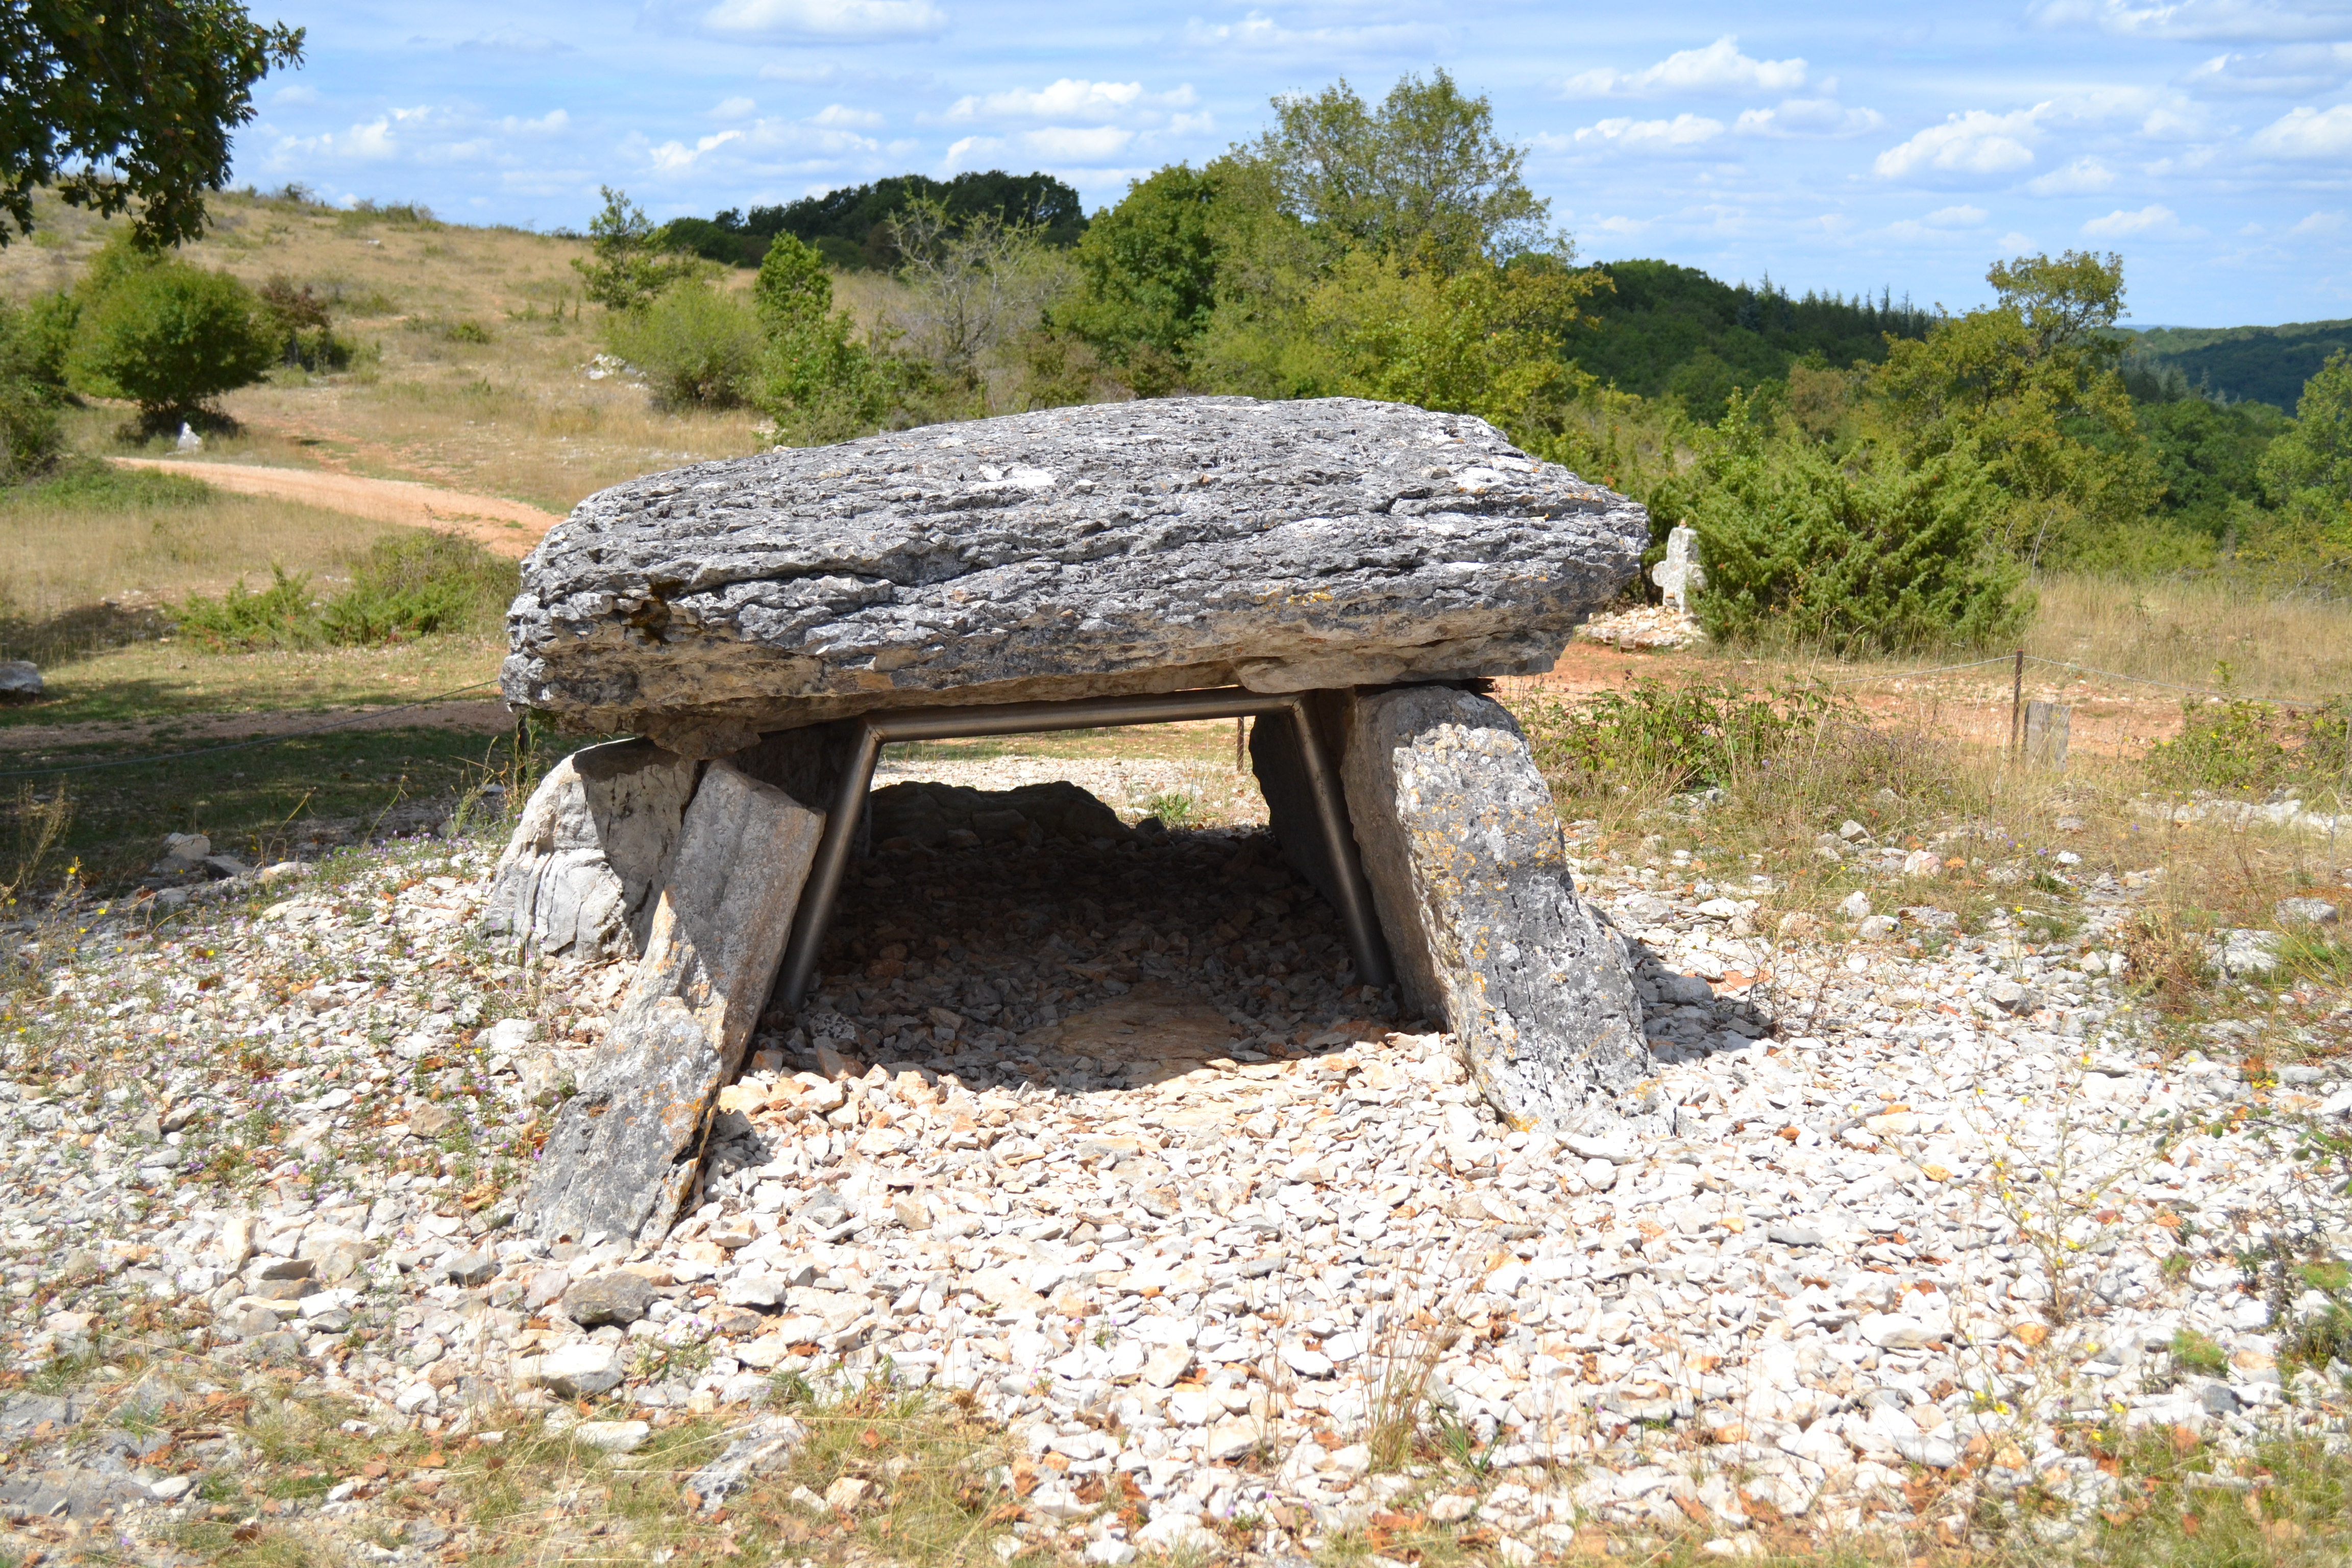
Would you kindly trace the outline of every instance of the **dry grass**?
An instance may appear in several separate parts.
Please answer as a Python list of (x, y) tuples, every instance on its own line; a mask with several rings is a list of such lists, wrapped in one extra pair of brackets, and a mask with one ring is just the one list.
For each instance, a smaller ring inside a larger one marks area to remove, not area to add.
[(268, 581), (270, 565), (337, 580), (369, 545), (394, 528), (289, 502), (207, 490), (201, 499), (137, 500), (94, 505), (33, 498), (0, 502), (0, 620), (44, 621), (103, 601), (125, 606), (180, 601), (191, 593), (218, 594), (240, 577)]
[(2316, 700), (2352, 689), (2352, 605), (2340, 601), (2263, 597), (2224, 579), (2127, 584), (2090, 577), (2052, 576), (2038, 581), (2041, 615), (2025, 646), (2029, 654), (2182, 685), (2210, 687), (2218, 684), (2223, 666), (2234, 688), (2250, 695)]
[[(505, 228), (450, 226), (226, 195), (213, 199), (214, 232), (184, 252), (195, 264), (224, 268), (253, 284), (280, 272), (334, 300), (337, 331), (362, 345), (362, 360), (350, 372), (320, 378), (293, 372), (227, 397), (224, 406), (247, 427), (242, 437), (207, 442), (206, 457), (309, 467), (417, 480), (509, 497), (562, 512), (590, 492), (645, 472), (757, 450), (751, 413), (656, 415), (643, 390), (614, 377), (588, 380), (589, 363), (601, 349), (602, 312), (583, 304), (572, 259), (586, 253), (583, 243)], [(71, 283), (111, 226), (45, 200), (36, 241), (0, 250), (0, 293), (15, 298)], [(122, 411), (100, 408), (76, 422), (75, 439), (85, 447), (110, 449)]]

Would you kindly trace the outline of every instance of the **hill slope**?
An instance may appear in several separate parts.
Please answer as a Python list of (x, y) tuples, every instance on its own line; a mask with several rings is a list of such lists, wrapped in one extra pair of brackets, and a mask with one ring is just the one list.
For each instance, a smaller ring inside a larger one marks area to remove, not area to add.
[(2180, 370), (2191, 388), (2234, 401), (2259, 401), (2292, 413), (2304, 384), (2335, 350), (2352, 349), (2352, 319), (2265, 327), (2249, 326), (2222, 329), (2158, 328), (2137, 333), (2132, 345), (2137, 357)]

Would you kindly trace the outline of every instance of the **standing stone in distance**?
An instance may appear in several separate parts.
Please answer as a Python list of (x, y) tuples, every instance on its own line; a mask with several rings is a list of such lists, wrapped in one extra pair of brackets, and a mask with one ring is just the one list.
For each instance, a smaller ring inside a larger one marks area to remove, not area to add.
[(37, 666), (30, 661), (17, 660), (0, 660), (0, 703), (30, 703), (41, 698), (45, 690), (43, 679)]
[(1053, 409), (710, 463), (637, 479), (589, 497), (526, 558), (500, 682), (509, 700), (583, 728), (638, 731), (687, 756), (729, 755), (766, 734), (878, 709), (1151, 693), (1231, 684), (1278, 692), (1547, 670), (1580, 621), (1636, 572), (1649, 526), (1640, 505), (1522, 452), (1477, 418), (1350, 398), (1270, 402), (1229, 397), (1166, 399)]
[(638, 971), (577, 1094), (561, 1107), (523, 1206), (520, 1223), (546, 1239), (666, 1235), (693, 1175), (707, 1122), (720, 1088), (736, 1077), (751, 1029), (772, 985), (822, 827), (824, 815), (723, 762), (709, 765), (688, 809)]
[(564, 758), (551, 770), (526, 805), (492, 879), (482, 918), (486, 930), (509, 937), (527, 953), (591, 962), (640, 957), (654, 917), (656, 904), (700, 766), (640, 740), (587, 747)]
[(1405, 998), (1457, 1035), (1469, 1069), (1490, 1104), (1517, 1125), (1568, 1133), (1615, 1121), (1615, 1100), (1650, 1070), (1640, 1003), (1621, 940), (1577, 898), (1552, 801), (1516, 721), (1492, 700), (1446, 687), (1415, 687), (1381, 693), (1355, 702), (1341, 770), (1355, 833)]

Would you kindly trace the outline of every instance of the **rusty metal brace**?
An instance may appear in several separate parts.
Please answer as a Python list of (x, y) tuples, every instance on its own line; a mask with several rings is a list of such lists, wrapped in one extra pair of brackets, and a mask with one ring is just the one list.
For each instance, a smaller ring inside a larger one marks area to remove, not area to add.
[(1287, 713), (1299, 740), (1305, 771), (1339, 896), (1339, 909), (1359, 980), (1383, 988), (1392, 978), (1374, 906), (1350, 829), (1337, 772), (1308, 717), (1304, 693), (1260, 693), (1232, 687), (1164, 695), (1090, 699), (993, 706), (946, 707), (870, 713), (860, 719), (851, 756), (820, 837), (782, 964), (779, 996), (787, 1008), (799, 1009), (815, 976), (819, 952), (848, 864), (854, 837), (883, 744), (896, 742)]

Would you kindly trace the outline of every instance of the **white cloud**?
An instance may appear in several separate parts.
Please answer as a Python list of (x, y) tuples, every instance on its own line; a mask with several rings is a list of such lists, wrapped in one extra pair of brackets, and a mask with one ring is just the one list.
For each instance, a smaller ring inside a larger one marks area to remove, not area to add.
[(2049, 196), (2093, 194), (2109, 188), (2115, 182), (2116, 174), (2096, 157), (2086, 155), (2075, 159), (2064, 166), (2027, 182), (2024, 189), (2036, 195)]
[(1261, 11), (1252, 10), (1240, 23), (1210, 25), (1195, 17), (1187, 20), (1183, 36), (1188, 47), (1207, 51), (1304, 55), (1326, 59), (1332, 56), (1388, 52), (1429, 53), (1444, 37), (1442, 30), (1427, 24), (1394, 24), (1295, 29), (1285, 27)]
[(1981, 225), (1989, 215), (1985, 209), (1970, 205), (1957, 205), (1941, 208), (1929, 214), (1924, 221), (1930, 226), (1948, 228), (1973, 227)]
[(929, 0), (721, 0), (702, 16), (705, 26), (718, 32), (747, 36), (842, 37), (848, 38), (918, 36), (940, 32), (947, 24), (947, 15)]
[(1593, 232), (1617, 237), (1629, 237), (1641, 234), (1652, 226), (1651, 220), (1634, 218), (1627, 216), (1618, 215), (1602, 217), (1593, 221), (1590, 226)]
[(2039, 135), (2038, 120), (2052, 107), (2046, 102), (2031, 110), (1998, 114), (1975, 110), (1949, 116), (1944, 124), (1928, 128), (1877, 156), (1873, 168), (1882, 177), (1896, 178), (1929, 171), (1983, 174), (2006, 173), (2030, 164), (2035, 156), (2028, 142)]
[(671, 141), (651, 149), (649, 156), (655, 170), (666, 174), (682, 173), (689, 169), (703, 156), (721, 146), (742, 140), (745, 132), (731, 129), (701, 138), (690, 148), (677, 141)]
[(821, 126), (867, 129), (878, 128), (886, 123), (885, 117), (878, 113), (833, 103), (807, 118), (809, 123)]
[(2315, 211), (2294, 225), (2289, 232), (2293, 235), (2335, 234), (2346, 227), (2346, 213)]
[(1016, 89), (992, 94), (966, 96), (947, 112), (950, 121), (969, 121), (978, 118), (1106, 121), (1163, 110), (1191, 108), (1198, 100), (1190, 84), (1182, 84), (1166, 93), (1148, 93), (1139, 82), (1095, 81), (1082, 79), (1062, 79), (1041, 89)]
[(1684, 113), (1668, 120), (1636, 121), (1630, 118), (1612, 118), (1574, 132), (1574, 145), (1645, 153), (1676, 152), (1701, 145), (1723, 134), (1725, 125), (1713, 119)]
[(500, 28), (468, 38), (452, 46), (457, 50), (541, 55), (573, 52), (573, 46), (553, 37), (511, 28)]
[(814, 66), (771, 62), (762, 65), (758, 73), (760, 79), (805, 84), (820, 84), (833, 81), (842, 74), (837, 65), (828, 63)]
[(511, 116), (504, 118), (499, 123), (500, 132), (509, 136), (557, 134), (570, 129), (567, 110), (558, 108), (537, 119), (526, 119)]
[(2170, 4), (2137, 3), (2133, 0), (2043, 0), (2031, 14), (2044, 26), (2092, 25), (2114, 35), (2173, 39), (2287, 39), (2326, 37), (2342, 27), (2341, 8), (2328, 4), (2280, 5), (2268, 0), (2176, 0)]
[(1006, 145), (1001, 138), (971, 136), (960, 139), (950, 145), (943, 160), (943, 167), (950, 172), (960, 169), (980, 167)]
[(2252, 142), (2258, 150), (2286, 157), (2330, 158), (2352, 154), (2352, 104), (2344, 104), (2322, 111), (2307, 107), (2296, 108), (2256, 134)]
[(307, 85), (295, 84), (283, 87), (270, 94), (269, 101), (274, 105), (300, 106), (320, 102), (320, 96), (317, 89)]
[(2136, 211), (2116, 210), (2107, 215), (2086, 221), (2082, 226), (2082, 232), (2093, 237), (2116, 238), (2137, 235), (2172, 233), (2180, 229), (2177, 216), (2169, 207), (2152, 204)]
[(1742, 111), (1735, 125), (1740, 133), (1773, 137), (1841, 137), (1857, 135), (1882, 128), (1886, 121), (1877, 111), (1865, 108), (1849, 109), (1825, 98), (1784, 100), (1775, 108)]
[(1808, 67), (1802, 58), (1776, 60), (1752, 58), (1739, 52), (1736, 36), (1727, 35), (1703, 48), (1679, 51), (1654, 65), (1626, 74), (1603, 67), (1574, 75), (1560, 84), (1560, 92), (1572, 98), (1622, 95), (1648, 96), (1669, 92), (1787, 91), (1803, 85)]
[(1076, 163), (1091, 162), (1116, 155), (1132, 140), (1134, 132), (1122, 127), (1046, 127), (1024, 133), (1019, 141), (1031, 151), (1047, 159)]
[(2352, 41), (2305, 45), (2291, 45), (2254, 53), (2223, 53), (2205, 61), (2180, 79), (2182, 85), (2200, 89), (2270, 96), (2314, 95), (2330, 91), (2352, 77)]
[(738, 95), (727, 98), (709, 110), (710, 117), (722, 120), (738, 120), (748, 119), (756, 113), (758, 105), (755, 100), (746, 96)]
[(2039, 247), (2032, 237), (2018, 231), (2011, 231), (2003, 236), (1996, 244), (1996, 249), (2003, 255), (2014, 257), (2036, 251)]

